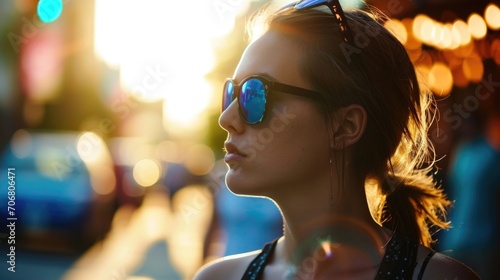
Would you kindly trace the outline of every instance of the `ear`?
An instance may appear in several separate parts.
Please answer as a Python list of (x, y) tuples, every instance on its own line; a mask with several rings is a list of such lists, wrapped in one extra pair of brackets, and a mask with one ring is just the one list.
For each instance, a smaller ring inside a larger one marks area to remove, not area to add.
[(366, 125), (367, 119), (367, 115), (365, 109), (360, 105), (356, 104), (352, 104), (345, 107), (340, 108), (335, 114), (333, 126), (334, 129), (332, 137), (333, 143), (330, 144), (333, 149), (342, 149), (354, 144), (360, 139), (364, 132)]

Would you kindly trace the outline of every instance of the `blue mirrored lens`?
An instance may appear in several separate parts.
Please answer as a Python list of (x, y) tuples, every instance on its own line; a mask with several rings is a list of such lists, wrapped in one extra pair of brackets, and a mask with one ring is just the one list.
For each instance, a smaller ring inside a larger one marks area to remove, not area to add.
[(304, 0), (295, 5), (295, 9), (299, 9), (310, 8), (318, 6), (329, 2), (326, 0)]
[(248, 123), (252, 124), (260, 122), (263, 118), (265, 110), (266, 102), (266, 90), (265, 86), (263, 82), (257, 79), (248, 79), (242, 86), (240, 95), (239, 100), (240, 112), (242, 116)]
[(223, 100), (222, 111), (224, 111), (227, 109), (234, 99), (234, 85), (231, 81), (227, 81), (224, 87), (223, 96)]

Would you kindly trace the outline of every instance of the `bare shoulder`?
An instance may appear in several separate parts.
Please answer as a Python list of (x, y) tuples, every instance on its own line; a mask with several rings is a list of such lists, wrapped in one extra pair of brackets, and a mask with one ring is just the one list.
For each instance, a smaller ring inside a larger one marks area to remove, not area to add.
[(260, 253), (260, 250), (252, 251), (252, 252), (225, 257), (214, 261), (207, 264), (200, 268), (194, 277), (194, 280), (202, 280), (225, 279), (231, 280), (241, 279), (248, 266), (253, 259)]
[(423, 275), (423, 279), (427, 280), (440, 279), (458, 280), (481, 279), (471, 268), (461, 262), (446, 255), (441, 253), (435, 253), (429, 261), (427, 266)]

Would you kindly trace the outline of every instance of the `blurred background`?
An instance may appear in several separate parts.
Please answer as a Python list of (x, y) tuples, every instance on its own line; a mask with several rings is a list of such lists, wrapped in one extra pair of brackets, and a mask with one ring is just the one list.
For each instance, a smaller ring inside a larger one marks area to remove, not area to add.
[[(221, 161), (225, 133), (218, 127), (222, 84), (232, 73), (248, 40), (244, 31), (246, 21), (252, 13), (271, 1), (255, 0), (201, 0), (183, 1), (161, 0), (1, 0), (0, 5), (0, 180), (2, 188), (0, 198), (0, 279), (189, 279), (202, 264), (217, 257), (261, 248), (262, 244), (280, 235), (281, 218), (274, 204), (267, 200), (235, 197), (224, 186), (225, 165)], [(406, 47), (423, 83), (435, 94), (440, 111), (430, 132), (439, 160), (436, 178), (457, 205), (449, 212), (455, 228), (435, 235), (441, 239), (434, 248), (465, 261), (489, 280), (492, 264), (500, 263), (498, 242), (500, 218), (500, 7), (499, 1), (433, 0), (374, 0), (366, 2), (384, 12), (392, 19), (386, 23)], [(7, 204), (8, 168), (15, 168), (16, 184), (15, 211), (16, 273), (8, 272), (9, 237)], [(341, 0), (344, 7), (362, 7), (361, 0)], [(253, 244), (239, 241), (242, 236)], [(273, 1), (278, 6), (288, 1)]]

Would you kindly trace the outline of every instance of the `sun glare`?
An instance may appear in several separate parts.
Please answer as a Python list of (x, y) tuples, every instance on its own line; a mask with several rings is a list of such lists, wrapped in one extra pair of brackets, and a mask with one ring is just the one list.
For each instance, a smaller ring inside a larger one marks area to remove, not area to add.
[(130, 0), (126, 1), (112, 0), (96, 0), (95, 9), (95, 54), (109, 66), (119, 70), (120, 84), (124, 92), (141, 102), (164, 102), (164, 118), (168, 118), (170, 122), (191, 123), (199, 114), (207, 109), (214, 94), (203, 77), (215, 67), (215, 56), (213, 50), (212, 41), (225, 35), (234, 27), (235, 19), (249, 8), (251, 1), (214, 1), (194, 0), (188, 5), (184, 2), (178, 1), (146, 0)]
[(188, 129), (188, 126), (194, 126), (199, 123), (203, 112), (210, 104), (211, 96), (211, 92), (210, 85), (205, 81), (201, 79), (192, 81), (187, 79), (185, 80), (178, 80), (173, 86), (165, 99), (163, 106), (164, 125), (168, 131), (171, 125), (177, 124), (183, 126)]

